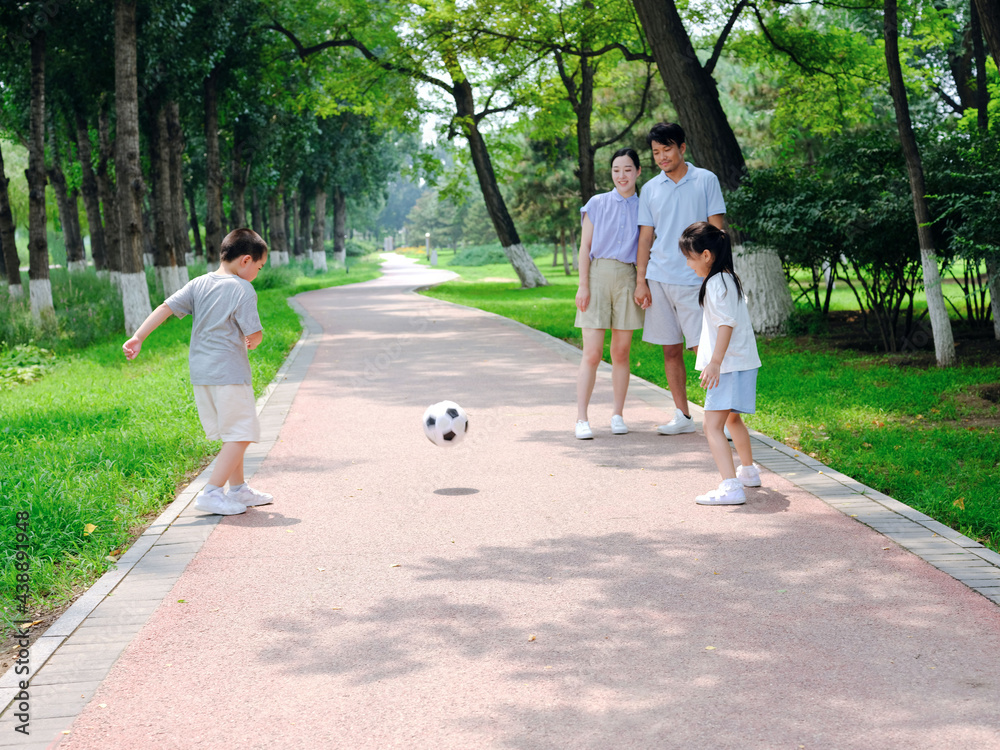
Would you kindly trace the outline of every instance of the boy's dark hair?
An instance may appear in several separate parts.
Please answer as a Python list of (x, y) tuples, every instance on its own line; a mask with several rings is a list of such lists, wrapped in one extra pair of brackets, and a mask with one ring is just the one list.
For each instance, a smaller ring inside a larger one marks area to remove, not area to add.
[(685, 135), (684, 131), (680, 125), (675, 123), (667, 123), (661, 122), (652, 127), (647, 136), (647, 144), (650, 148), (654, 142), (667, 146), (673, 144), (680, 148), (685, 142)]
[(743, 299), (743, 289), (739, 276), (735, 273), (730, 238), (726, 232), (707, 222), (696, 222), (685, 229), (680, 238), (679, 243), (680, 250), (687, 257), (700, 255), (706, 250), (712, 253), (713, 259), (712, 265), (708, 275), (703, 281), (699, 295), (699, 305), (703, 307), (707, 283), (713, 276), (726, 271), (733, 277), (739, 297)]
[(621, 148), (612, 155), (610, 162), (612, 166), (617, 158), (623, 156), (628, 156), (635, 166), (637, 170), (641, 169), (640, 157), (634, 149), (630, 148)]
[(236, 260), (245, 255), (251, 256), (252, 260), (257, 261), (268, 252), (268, 247), (264, 240), (254, 231), (248, 228), (239, 228), (230, 232), (222, 241), (220, 248), (220, 256), (222, 261), (231, 261)]

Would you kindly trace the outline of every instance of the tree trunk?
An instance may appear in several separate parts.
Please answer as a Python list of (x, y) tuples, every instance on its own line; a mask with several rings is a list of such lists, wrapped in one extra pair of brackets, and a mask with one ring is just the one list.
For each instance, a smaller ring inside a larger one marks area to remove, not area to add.
[(325, 176), (316, 189), (315, 198), (315, 215), (312, 228), (312, 257), (314, 269), (327, 270), (327, 265), (324, 241), (324, 237), (326, 229), (326, 208), (327, 194), (325, 190)]
[(1000, 4), (995, 0), (974, 0), (977, 9), (984, 38), (996, 65), (1000, 69)]
[(29, 292), (31, 312), (36, 321), (54, 315), (49, 268), (47, 237), (45, 193), (46, 177), (44, 153), (45, 111), (45, 56), (46, 34), (40, 30), (31, 40), (30, 103), (30, 131), (28, 145), (28, 168), (25, 172), (29, 191)]
[(285, 246), (284, 222), (280, 205), (280, 195), (272, 191), (267, 200), (270, 230), (270, 247), (271, 264), (276, 266), (285, 264), (284, 250)]
[(595, 151), (592, 140), (592, 124), (594, 80), (596, 72), (596, 65), (592, 64), (589, 58), (580, 57), (581, 81), (578, 90), (575, 86), (572, 76), (564, 73), (560, 59), (560, 72), (563, 76), (570, 102), (576, 116), (576, 126), (578, 146), (578, 169), (581, 201), (584, 206), (596, 192), (594, 157)]
[(261, 212), (261, 206), (258, 194), (257, 187), (252, 187), (252, 228), (257, 234), (263, 238), (264, 234), (264, 230)]
[(205, 226), (206, 258), (210, 267), (219, 261), (219, 251), (223, 237), (222, 232), (222, 179), (219, 146), (218, 123), (218, 106), (216, 85), (217, 81), (217, 69), (213, 69), (211, 73), (205, 80), (204, 86), (205, 106), (206, 168), (206, 196), (207, 210)]
[(242, 159), (242, 143), (235, 143), (233, 150), (231, 173), (231, 197), (232, 205), (231, 210), (233, 229), (247, 227), (245, 201), (245, 195), (247, 184), (247, 171)]
[(933, 241), (929, 211), (927, 206), (921, 158), (912, 126), (899, 56), (896, 0), (884, 0), (884, 21), (885, 53), (889, 76), (890, 90), (894, 104), (898, 129), (908, 171), (920, 247), (924, 285), (938, 366), (949, 366), (955, 363), (955, 350), (951, 325), (943, 295), (940, 276)]
[(150, 139), (151, 159), (154, 181), (153, 197), (154, 219), (154, 263), (157, 280), (165, 296), (168, 297), (181, 288), (177, 257), (178, 249), (176, 244), (178, 232), (175, 226), (175, 213), (173, 203), (171, 185), (169, 138), (166, 105), (158, 107)]
[[(721, 104), (715, 80), (699, 61), (682, 22), (674, 0), (632, 0), (671, 100), (685, 131), (692, 159), (716, 174), (723, 189), (728, 191), (738, 188), (745, 171), (745, 162), (738, 142)], [(752, 253), (745, 256), (746, 266), (759, 263), (761, 267), (752, 271), (746, 269), (747, 275), (762, 279), (770, 273), (764, 285), (766, 296), (774, 303), (767, 306), (768, 316), (756, 315), (762, 327), (759, 333), (781, 331), (792, 308), (791, 298), (783, 273), (764, 257), (758, 259)], [(778, 303), (774, 295), (784, 285), (788, 302)], [(740, 238), (733, 233), (734, 245), (740, 244)]]
[(166, 104), (167, 124), (167, 132), (170, 175), (170, 200), (175, 239), (178, 281), (181, 287), (187, 283), (189, 277), (187, 267), (188, 258), (191, 254), (191, 246), (184, 204), (183, 151), (185, 147), (183, 129), (180, 121), (179, 104), (172, 100)]
[(346, 197), (343, 191), (339, 185), (334, 185), (333, 192), (334, 215), (333, 226), (334, 258), (337, 263), (346, 264), (346, 218), (347, 214)]
[(82, 112), (76, 111), (75, 118), (76, 144), (81, 167), (83, 199), (89, 227), (91, 254), (95, 269), (99, 273), (106, 269), (106, 249), (104, 228), (101, 216), (98, 186), (93, 170), (90, 137), (85, 117)]
[(487, 147), (478, 127), (472, 87), (455, 59), (447, 63), (454, 85), (453, 94), (460, 126), (469, 143), (472, 158), (487, 210), (505, 254), (519, 277), (523, 288), (549, 285), (547, 281), (538, 269), (522, 243), (498, 185)]
[(289, 263), (293, 252), (294, 242), (294, 236), (292, 214), (294, 213), (288, 193), (283, 191), (281, 195), (280, 208), (284, 224), (285, 236), (285, 253), (284, 262)]
[(307, 192), (300, 188), (299, 191), (299, 207), (298, 211), (299, 219), (299, 224), (302, 240), (302, 252), (307, 258), (311, 258), (312, 254), (311, 248), (312, 240), (310, 221), (310, 200)]
[(23, 290), (20, 273), (20, 262), (15, 243), (15, 227), (9, 201), (9, 194), (8, 189), (9, 181), (6, 176), (3, 159), (2, 150), (0, 150), (0, 250), (3, 254), (9, 296), (15, 298), (23, 297)]
[(144, 190), (140, 161), (139, 140), (136, 44), (136, 0), (115, 0), (115, 90), (116, 112), (116, 158), (117, 198), (122, 255), (121, 282), (126, 334), (132, 336), (151, 311), (150, 298), (142, 260), (142, 197)]
[(972, 42), (972, 49), (975, 62), (975, 106), (977, 110), (977, 125), (981, 135), (986, 135), (988, 131), (988, 111), (989, 95), (982, 27), (977, 7), (976, 0), (970, 0), (970, 25), (969, 30)]
[(79, 217), (79, 190), (75, 188), (67, 195), (69, 230), (72, 234), (71, 243), (67, 247), (68, 270), (78, 272), (86, 270), (86, 255), (82, 235), (82, 230)]
[(60, 163), (61, 156), (57, 147), (54, 128), (50, 128), (49, 135), (52, 165), (45, 170), (56, 197), (58, 214), (66, 253), (67, 269), (73, 271), (79, 271), (85, 268), (84, 250), (81, 239), (75, 229), (73, 222), (72, 211), (77, 208), (75, 199), (71, 207), (70, 197), (65, 176)]
[(121, 288), (122, 255), (117, 203), (115, 197), (115, 189), (108, 171), (108, 164), (112, 157), (112, 144), (109, 138), (109, 115), (106, 101), (102, 101), (99, 117), (99, 160), (95, 175), (104, 218), (107, 269), (112, 282), (117, 288)]
[(190, 221), (192, 232), (194, 236), (195, 256), (200, 258), (204, 258), (205, 254), (201, 235), (201, 231), (199, 226), (194, 195), (192, 190), (188, 195), (190, 211)]
[(994, 331), (996, 340), (1000, 342), (1000, 263), (993, 260), (986, 260), (986, 268), (991, 305)]

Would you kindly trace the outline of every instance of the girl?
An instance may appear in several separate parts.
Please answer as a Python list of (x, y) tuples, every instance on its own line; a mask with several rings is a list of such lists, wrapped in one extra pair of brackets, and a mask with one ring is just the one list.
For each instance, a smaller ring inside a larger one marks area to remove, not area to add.
[(633, 331), (643, 327), (644, 312), (634, 301), (638, 232), (638, 197), (635, 189), (636, 181), (641, 171), (639, 157), (633, 149), (625, 148), (616, 152), (611, 159), (612, 177), (616, 189), (593, 197), (582, 209), (582, 229), (579, 256), (579, 286), (576, 298), (577, 312), (575, 325), (582, 329), (583, 353), (577, 381), (578, 415), (575, 430), (576, 439), (592, 439), (587, 412), (604, 346), (605, 330), (611, 328), (612, 383), (614, 404), (611, 425), (611, 434), (626, 434), (628, 430), (622, 415), (630, 375), (629, 356)]
[[(744, 487), (759, 487), (761, 483), (758, 466), (753, 463), (749, 433), (740, 416), (754, 413), (757, 371), (761, 365), (741, 283), (734, 271), (730, 240), (725, 232), (703, 221), (690, 225), (683, 233), (679, 244), (689, 266), (703, 279), (698, 301), (703, 309), (703, 323), (695, 368), (701, 372), (701, 384), (706, 390), (704, 410), (704, 430), (712, 454), (723, 480), (717, 489), (696, 497), (696, 503), (704, 505), (737, 505), (745, 502)], [(732, 453), (724, 432), (727, 426), (741, 463), (735, 472)]]

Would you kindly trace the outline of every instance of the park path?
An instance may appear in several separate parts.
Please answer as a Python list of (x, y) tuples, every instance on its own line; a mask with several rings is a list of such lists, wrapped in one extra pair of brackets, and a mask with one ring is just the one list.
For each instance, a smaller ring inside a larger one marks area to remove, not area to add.
[[(1000, 748), (1000, 609), (989, 599), (779, 474), (768, 471), (744, 507), (704, 508), (692, 498), (718, 481), (703, 435), (657, 436), (654, 425), (667, 419), (667, 397), (660, 389), (635, 381), (627, 405), (628, 436), (610, 435), (610, 381), (602, 370), (590, 415), (597, 439), (577, 442), (572, 435), (577, 356), (568, 346), (496, 316), (414, 295), (407, 290), (442, 278), (395, 258), (379, 281), (302, 294), (296, 299), (315, 322), (311, 364), (252, 483), (276, 496), (276, 503), (219, 522), (57, 744), (60, 750), (91, 748), (524, 748), (769, 748)], [(468, 439), (452, 449), (435, 448), (422, 434), (419, 418), (427, 404), (446, 398), (462, 403), (471, 417)], [(794, 478), (793, 453), (758, 440), (759, 456)]]

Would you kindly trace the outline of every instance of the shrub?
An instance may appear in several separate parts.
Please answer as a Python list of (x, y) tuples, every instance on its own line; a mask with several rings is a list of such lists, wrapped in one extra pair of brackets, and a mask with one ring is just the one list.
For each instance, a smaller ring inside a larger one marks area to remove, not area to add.
[[(449, 261), (448, 265), (459, 266), (478, 266), (509, 263), (507, 257), (498, 243), (488, 245), (479, 245), (466, 247), (458, 251), (453, 259)], [(550, 250), (546, 245), (525, 245), (532, 258), (537, 258), (547, 256)]]

